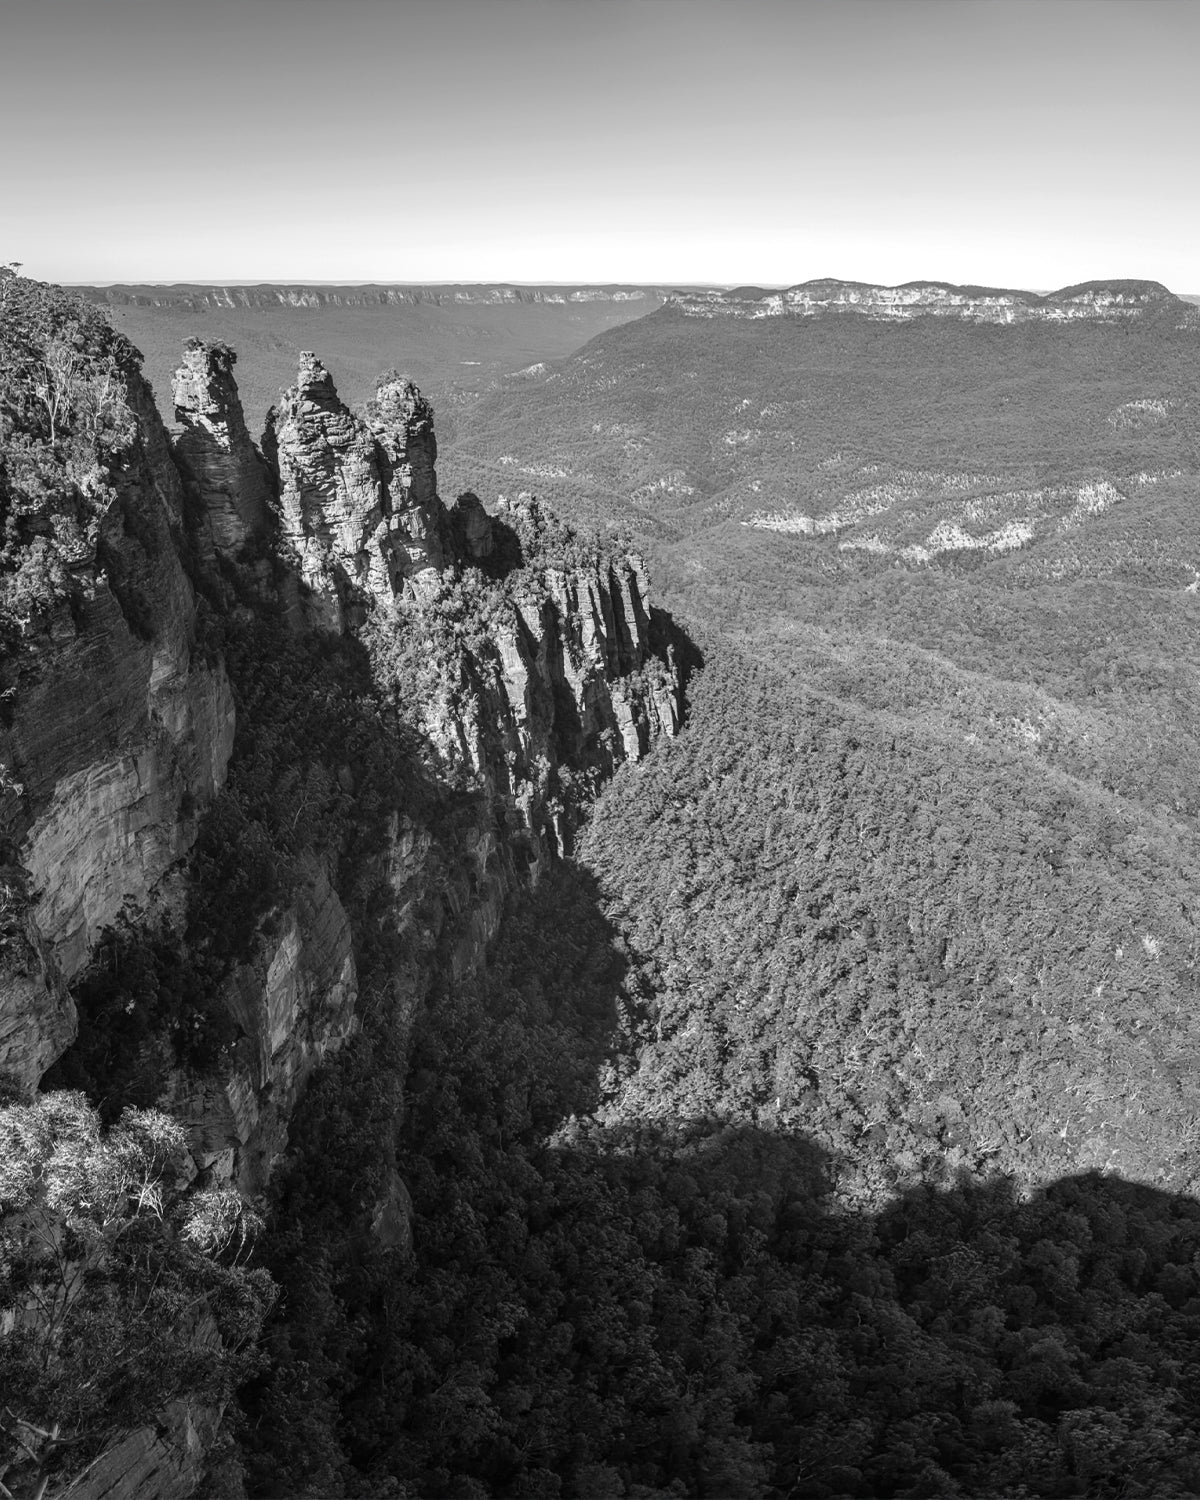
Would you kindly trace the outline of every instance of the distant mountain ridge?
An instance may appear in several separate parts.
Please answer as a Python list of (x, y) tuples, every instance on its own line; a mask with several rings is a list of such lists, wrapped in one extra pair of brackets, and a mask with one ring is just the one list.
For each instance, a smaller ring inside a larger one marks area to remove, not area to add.
[(164, 421), (173, 421), (169, 391), (181, 341), (196, 334), (239, 350), (239, 386), (251, 426), (258, 430), (268, 408), (293, 378), (301, 352), (319, 346), (344, 398), (354, 404), (370, 397), (380, 371), (399, 365), (423, 386), (440, 411), (443, 434), (453, 433), (453, 411), (510, 372), (571, 353), (603, 330), (657, 310), (669, 295), (688, 295), (703, 288), (638, 286), (623, 284), (512, 285), (503, 283), (425, 285), (278, 283), (212, 285), (175, 283), (75, 287), (77, 293), (99, 307), (145, 356), (144, 370), (155, 391)]
[(755, 287), (681, 294), (669, 300), (669, 305), (689, 316), (760, 318), (851, 312), (878, 319), (900, 320), (932, 315), (995, 323), (1064, 322), (1085, 319), (1120, 320), (1156, 311), (1177, 314), (1180, 326), (1193, 326), (1200, 320), (1194, 308), (1159, 282), (1147, 280), (1103, 280), (1077, 284), (1046, 294), (1013, 289), (955, 285), (938, 281), (916, 281), (890, 286), (826, 278), (801, 283), (781, 291), (768, 291)]
[(375, 284), (347, 285), (261, 283), (256, 285), (152, 284), (116, 284), (109, 286), (81, 286), (76, 290), (93, 302), (117, 306), (173, 307), (192, 310), (283, 307), (306, 308), (376, 306), (562, 304), (596, 302), (657, 302), (674, 293), (672, 288), (623, 284), (545, 286), (527, 286), (501, 283), (406, 285)]

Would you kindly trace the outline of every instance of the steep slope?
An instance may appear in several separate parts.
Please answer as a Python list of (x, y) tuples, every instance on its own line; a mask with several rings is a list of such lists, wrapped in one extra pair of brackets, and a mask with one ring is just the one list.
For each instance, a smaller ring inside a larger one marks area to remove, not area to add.
[[(337, 890), (338, 856), (294, 837), (263, 855), (290, 868), (252, 896), (252, 914), (229, 930), (216, 909), (223, 860), (241, 864), (261, 808), (240, 806), (248, 750), (236, 756), (232, 784), (205, 826), (196, 865), (185, 864), (204, 809), (221, 789), (234, 737), (235, 701), (251, 716), (238, 735), (278, 733), (246, 695), (283, 691), (304, 657), (342, 658), (350, 698), (341, 711), (367, 716), (375, 755), (388, 755), (376, 694), (391, 694), (403, 733), (390, 753), (399, 768), (424, 758), (423, 782), (447, 778), (480, 807), (468, 834), (474, 899), (453, 898), (466, 963), (478, 962), (514, 880), (569, 845), (582, 807), (617, 763), (679, 727), (678, 693), (666, 661), (655, 656), (641, 565), (578, 540), (526, 502), (493, 521), (470, 496), (448, 511), (437, 494), (432, 412), (412, 384), (387, 380), (363, 421), (343, 407), (321, 363), (309, 355), (267, 432), (268, 467), (248, 442), (227, 346), (190, 344), (176, 380), (179, 471), (142, 387), (99, 534), (104, 560), (124, 591), (117, 601), (95, 554), (75, 557), (78, 599), (58, 599), (38, 638), (23, 619), (21, 647), (5, 663), (17, 685), (9, 736), (12, 847), (22, 850), (15, 880), (30, 885), (31, 941), (26, 967), (47, 996), (34, 1012), (13, 988), (9, 1063), (32, 1082), (71, 1037), (71, 1006), (62, 986), (80, 978), (93, 1006), (103, 1003), (87, 967), (103, 932), (188, 928), (190, 950), (204, 956), (204, 1014), (233, 1017), (232, 1064), (189, 1085), (184, 1074), (172, 1083), (176, 1109), (193, 1118), (201, 1163), (261, 1186), (311, 1068), (352, 1031), (358, 982), (352, 929)], [(373, 869), (420, 886), (420, 852), (431, 840), (398, 806), (380, 812), (391, 833), (374, 832)], [(320, 762), (311, 745), (294, 747), (319, 785), (290, 817), (293, 832), (311, 795), (318, 805), (358, 771)], [(185, 528), (195, 544), (195, 573), (208, 598), (200, 640), (192, 586), (179, 560)], [(114, 631), (121, 598), (138, 601), (138, 637)], [(295, 781), (296, 771), (278, 759), (272, 774)], [(135, 504), (140, 532), (125, 561)], [(109, 942), (103, 962), (130, 965)], [(231, 696), (225, 662), (239, 663)], [(63, 727), (78, 699), (88, 708)]]
[(233, 705), (224, 668), (195, 658), (197, 604), (184, 565), (183, 489), (135, 352), (101, 322), (50, 290), (17, 285), (14, 278), (3, 287), (6, 381), (3, 454), (4, 558), (0, 619), (5, 716), (0, 736), (4, 766), (3, 834), (8, 895), (0, 1066), (32, 1085), (71, 1037), (75, 1018), (66, 986), (85, 968), (99, 933), (131, 905), (144, 913), (169, 910), (179, 901), (179, 866), (195, 840), (200, 816), (223, 783), (233, 737)]
[[(392, 1147), (407, 1026), (433, 984), (479, 967), (509, 895), (540, 875), (565, 847), (602, 780), (679, 725), (678, 682), (637, 561), (569, 532), (526, 501), (495, 520), (470, 496), (448, 510), (438, 496), (431, 409), (410, 382), (388, 377), (363, 419), (343, 408), (321, 363), (309, 355), (271, 422), (266, 461), (249, 440), (227, 345), (189, 341), (173, 384), (180, 438), (170, 444), (132, 348), (76, 298), (4, 275), (3, 590), (5, 923), (2, 1047), (6, 1089), (25, 1101), (32, 1087), (85, 1089), (110, 1122), (127, 1106), (165, 1108), (185, 1126), (187, 1151), (171, 1167), (198, 1192), (263, 1191), (286, 1144), (294, 1110), (315, 1071), (365, 1027), (393, 1061), (379, 1088), (381, 1151), (355, 1189), (354, 1223), (386, 1247), (409, 1232)], [(158, 1452), (153, 1425), (122, 1436), (70, 1433), (65, 1373), (57, 1386), (14, 1391), (23, 1419), (63, 1435), (76, 1464), (96, 1455), (77, 1493), (191, 1493), (224, 1397), (162, 1387), (187, 1408), (161, 1424), (168, 1451)], [(61, 1321), (17, 1304), (2, 1327), (62, 1361), (73, 1317), (91, 1316), (84, 1299), (69, 1293)], [(21, 1463), (64, 1464), (57, 1437)]]
[(633, 1071), (607, 1107), (611, 1120), (709, 1117), (807, 1135), (840, 1162), (845, 1195), (878, 1204), (898, 1188), (999, 1171), (1035, 1185), (1074, 1171), (1099, 1170), (1193, 1194), (1200, 1188), (1200, 1027), (1196, 1026), (1196, 930), (1190, 893), (1200, 861), (1195, 820), (1156, 812), (1038, 754), (1043, 721), (998, 717), (983, 685), (952, 678), (949, 715), (934, 707), (914, 671), (901, 691), (857, 693), (849, 663), (840, 690), (728, 653), (707, 667), (693, 694), (693, 727), (650, 768), (618, 780), (588, 831), (581, 856), (600, 878), (612, 918), (629, 941), (644, 1009), (632, 1027)]

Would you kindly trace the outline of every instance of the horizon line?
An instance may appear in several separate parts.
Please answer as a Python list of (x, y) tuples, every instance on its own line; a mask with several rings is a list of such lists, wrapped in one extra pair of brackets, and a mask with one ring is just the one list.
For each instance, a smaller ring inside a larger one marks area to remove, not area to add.
[(103, 290), (131, 287), (166, 289), (192, 287), (208, 289), (268, 287), (291, 288), (359, 288), (414, 289), (459, 287), (566, 288), (627, 288), (639, 290), (730, 291), (742, 287), (771, 293), (824, 281), (894, 290), (907, 286), (932, 285), (984, 291), (1015, 292), (1044, 296), (1075, 286), (1122, 281), (1153, 281), (1175, 296), (1194, 301), (1200, 293), (1175, 292), (1164, 283), (1152, 277), (1101, 277), (1056, 287), (1022, 287), (974, 282), (956, 282), (937, 277), (911, 278), (904, 282), (894, 283), (830, 276), (808, 278), (805, 282), (729, 281), (674, 281), (662, 278), (644, 281), (591, 278), (572, 280), (536, 280), (499, 278), (473, 279), (399, 280), (310, 278), (306, 279), (239, 278), (154, 280), (140, 279), (57, 282), (65, 288)]

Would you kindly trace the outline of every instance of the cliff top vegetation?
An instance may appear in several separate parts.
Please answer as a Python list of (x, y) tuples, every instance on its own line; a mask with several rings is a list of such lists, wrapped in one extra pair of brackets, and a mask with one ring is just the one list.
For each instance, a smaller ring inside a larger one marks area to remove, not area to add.
[(140, 365), (140, 356), (93, 305), (64, 289), (20, 277), (12, 266), (0, 268), (0, 625), (12, 625), (70, 592), (72, 570), (94, 559), (101, 519), (114, 496), (108, 473), (115, 459), (133, 440), (135, 425), (127, 400), (127, 376)]

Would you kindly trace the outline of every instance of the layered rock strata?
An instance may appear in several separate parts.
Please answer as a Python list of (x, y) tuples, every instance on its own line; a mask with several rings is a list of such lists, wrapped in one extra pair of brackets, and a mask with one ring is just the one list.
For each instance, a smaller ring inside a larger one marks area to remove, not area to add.
[(517, 287), (503, 284), (468, 286), (321, 286), (273, 285), (214, 287), (180, 286), (117, 286), (83, 289), (92, 300), (118, 306), (140, 305), (199, 311), (211, 309), (291, 307), (298, 308), (446, 305), (572, 305), (601, 302), (657, 304), (667, 293), (667, 288), (646, 286)]
[[(248, 542), (279, 550), (295, 627), (347, 632), (373, 614), (384, 631), (434, 633), (467, 572), (490, 599), (487, 627), (455, 642), (415, 709), (433, 756), (482, 790), (480, 817), (449, 864), (420, 826), (396, 824), (380, 871), (393, 890), (395, 931), (443, 948), (456, 974), (480, 963), (511, 889), (570, 846), (580, 809), (620, 761), (637, 757), (680, 724), (674, 669), (652, 648), (644, 572), (638, 560), (564, 542), (535, 501), (524, 498), (490, 515), (472, 493), (447, 508), (438, 496), (433, 412), (411, 381), (387, 375), (362, 418), (345, 409), (322, 362), (306, 354), (295, 383), (272, 414), (261, 455), (247, 435), (228, 348), (189, 340), (173, 389), (181, 428), (174, 453), (139, 375), (129, 380), (136, 437), (112, 469), (113, 495), (77, 599), (31, 623), (19, 653), (2, 663), (12, 707), (0, 746), (11, 863), (5, 923), (8, 979), (0, 1009), (0, 1067), (30, 1086), (73, 1039), (75, 1020), (67, 986), (85, 971), (101, 932), (119, 922), (181, 923), (186, 866), (202, 813), (223, 785), (234, 739), (234, 700), (221, 662), (205, 663), (196, 650), (196, 599), (182, 560), (184, 526), (193, 524), (200, 559), (244, 567)], [(241, 1035), (221, 1078), (172, 1084), (172, 1107), (190, 1123), (197, 1169), (259, 1189), (286, 1142), (288, 1117), (313, 1070), (357, 1025), (353, 932), (326, 868), (310, 863), (291, 898), (224, 983), (221, 1000)], [(397, 1014), (410, 1011), (429, 976), (410, 977)], [(273, 606), (260, 569), (245, 571), (248, 589)]]
[(447, 531), (449, 518), (436, 490), (436, 447), (431, 408), (412, 383), (391, 374), (381, 381), (364, 420), (342, 405), (329, 372), (315, 355), (303, 354), (297, 380), (269, 414), (263, 447), (278, 476), (280, 543), (295, 561), (304, 591), (303, 614), (308, 624), (335, 631), (361, 621), (369, 603), (406, 596), (429, 598), (453, 550)]
[[(541, 853), (570, 852), (578, 807), (559, 788), (559, 768), (572, 768), (576, 799), (588, 800), (622, 761), (640, 759), (660, 735), (674, 736), (680, 725), (678, 685), (672, 667), (651, 649), (645, 570), (639, 558), (598, 555), (586, 561), (544, 565), (514, 585), (508, 607), (495, 622), (491, 641), (463, 658), (460, 700), (470, 708), (453, 718), (434, 708), (426, 717), (427, 732), (449, 760), (464, 760), (508, 810), (515, 824), (532, 830)], [(545, 530), (545, 516), (535, 500), (525, 497), (499, 505), (495, 521), (527, 535)]]
[(1169, 313), (1182, 326), (1200, 326), (1200, 314), (1157, 282), (1123, 281), (1086, 283), (1044, 295), (1026, 291), (956, 286), (938, 282), (915, 282), (893, 287), (829, 279), (812, 281), (775, 292), (756, 288), (681, 294), (668, 300), (668, 306), (689, 316), (755, 319), (833, 313), (853, 313), (879, 320), (902, 321), (928, 316), (1001, 324), (1038, 322), (1123, 321), (1157, 311)]
[(75, 1017), (65, 986), (85, 966), (100, 931), (128, 910), (141, 914), (176, 900), (180, 864), (195, 838), (199, 817), (223, 781), (232, 743), (233, 708), (224, 668), (195, 657), (195, 599), (181, 560), (182, 485), (151, 396), (132, 361), (123, 371), (129, 441), (96, 455), (94, 492), (106, 498), (91, 544), (74, 555), (69, 585), (30, 614), (0, 658), (0, 687), (6, 708), (0, 727), (0, 762), (6, 769), (0, 808), (0, 836), (7, 854), (10, 940), (0, 950), (0, 1068), (28, 1087), (73, 1038)]
[(272, 523), (269, 473), (249, 435), (232, 370), (237, 356), (225, 345), (190, 338), (184, 346), (183, 361), (175, 373), (172, 389), (175, 419), (181, 428), (174, 451), (195, 491), (202, 546), (208, 555), (237, 556), (253, 540), (267, 535)]

